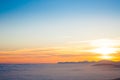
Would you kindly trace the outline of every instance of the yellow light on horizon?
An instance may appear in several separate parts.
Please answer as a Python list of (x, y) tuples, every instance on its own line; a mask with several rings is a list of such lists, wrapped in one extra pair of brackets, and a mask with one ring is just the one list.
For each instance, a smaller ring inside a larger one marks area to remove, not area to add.
[(113, 57), (108, 55), (104, 55), (99, 57), (102, 59), (104, 59), (108, 60), (113, 58)]
[(98, 39), (100, 40), (95, 40), (90, 43), (92, 46), (97, 47), (94, 49), (90, 51), (96, 53), (101, 54), (101, 56), (98, 56), (102, 59), (106, 59), (109, 60), (110, 58), (110, 60), (114, 57), (109, 55), (112, 54), (113, 54), (117, 52), (117, 48), (114, 48), (115, 45), (116, 47), (116, 42), (114, 40), (106, 39)]

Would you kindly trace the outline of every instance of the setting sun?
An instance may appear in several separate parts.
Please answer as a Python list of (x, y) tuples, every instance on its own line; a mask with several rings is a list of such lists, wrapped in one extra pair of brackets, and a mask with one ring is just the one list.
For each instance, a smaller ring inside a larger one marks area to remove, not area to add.
[(90, 44), (95, 47), (92, 51), (91, 49), (91, 52), (100, 54), (101, 55), (100, 58), (103, 59), (112, 59), (112, 56), (109, 55), (117, 52), (117, 48), (115, 48), (113, 47), (117, 44), (116, 43), (114, 40), (106, 39), (100, 39), (98, 40), (93, 40)]

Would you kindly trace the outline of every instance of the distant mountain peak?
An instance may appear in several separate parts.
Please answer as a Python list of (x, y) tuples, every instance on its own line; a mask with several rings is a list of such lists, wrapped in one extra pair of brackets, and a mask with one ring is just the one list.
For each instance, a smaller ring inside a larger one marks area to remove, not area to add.
[(110, 60), (100, 60), (102, 61), (98, 61), (97, 63), (106, 64), (111, 64), (116, 63)]

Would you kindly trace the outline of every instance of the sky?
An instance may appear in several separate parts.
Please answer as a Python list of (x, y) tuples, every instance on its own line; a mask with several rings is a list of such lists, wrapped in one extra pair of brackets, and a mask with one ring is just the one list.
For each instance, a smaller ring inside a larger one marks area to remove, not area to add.
[[(101, 55), (89, 52), (88, 50), (94, 48), (89, 43), (94, 40), (105, 39), (110, 39), (118, 42), (120, 39), (120, 31), (119, 33), (120, 27), (120, 0), (0, 0), (0, 63), (53, 63), (61, 61), (85, 61), (83, 60), (93, 61), (100, 60), (95, 57)], [(120, 45), (117, 45), (117, 49), (118, 47)], [(117, 61), (119, 57), (117, 56)]]

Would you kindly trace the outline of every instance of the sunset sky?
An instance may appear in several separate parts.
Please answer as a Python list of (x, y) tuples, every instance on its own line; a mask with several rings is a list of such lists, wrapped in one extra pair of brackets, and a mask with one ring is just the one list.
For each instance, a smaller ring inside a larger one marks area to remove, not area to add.
[(120, 0), (0, 0), (0, 63), (53, 63), (65, 61), (98, 61), (104, 59), (109, 59), (115, 61), (119, 61), (120, 59), (120, 4)]

